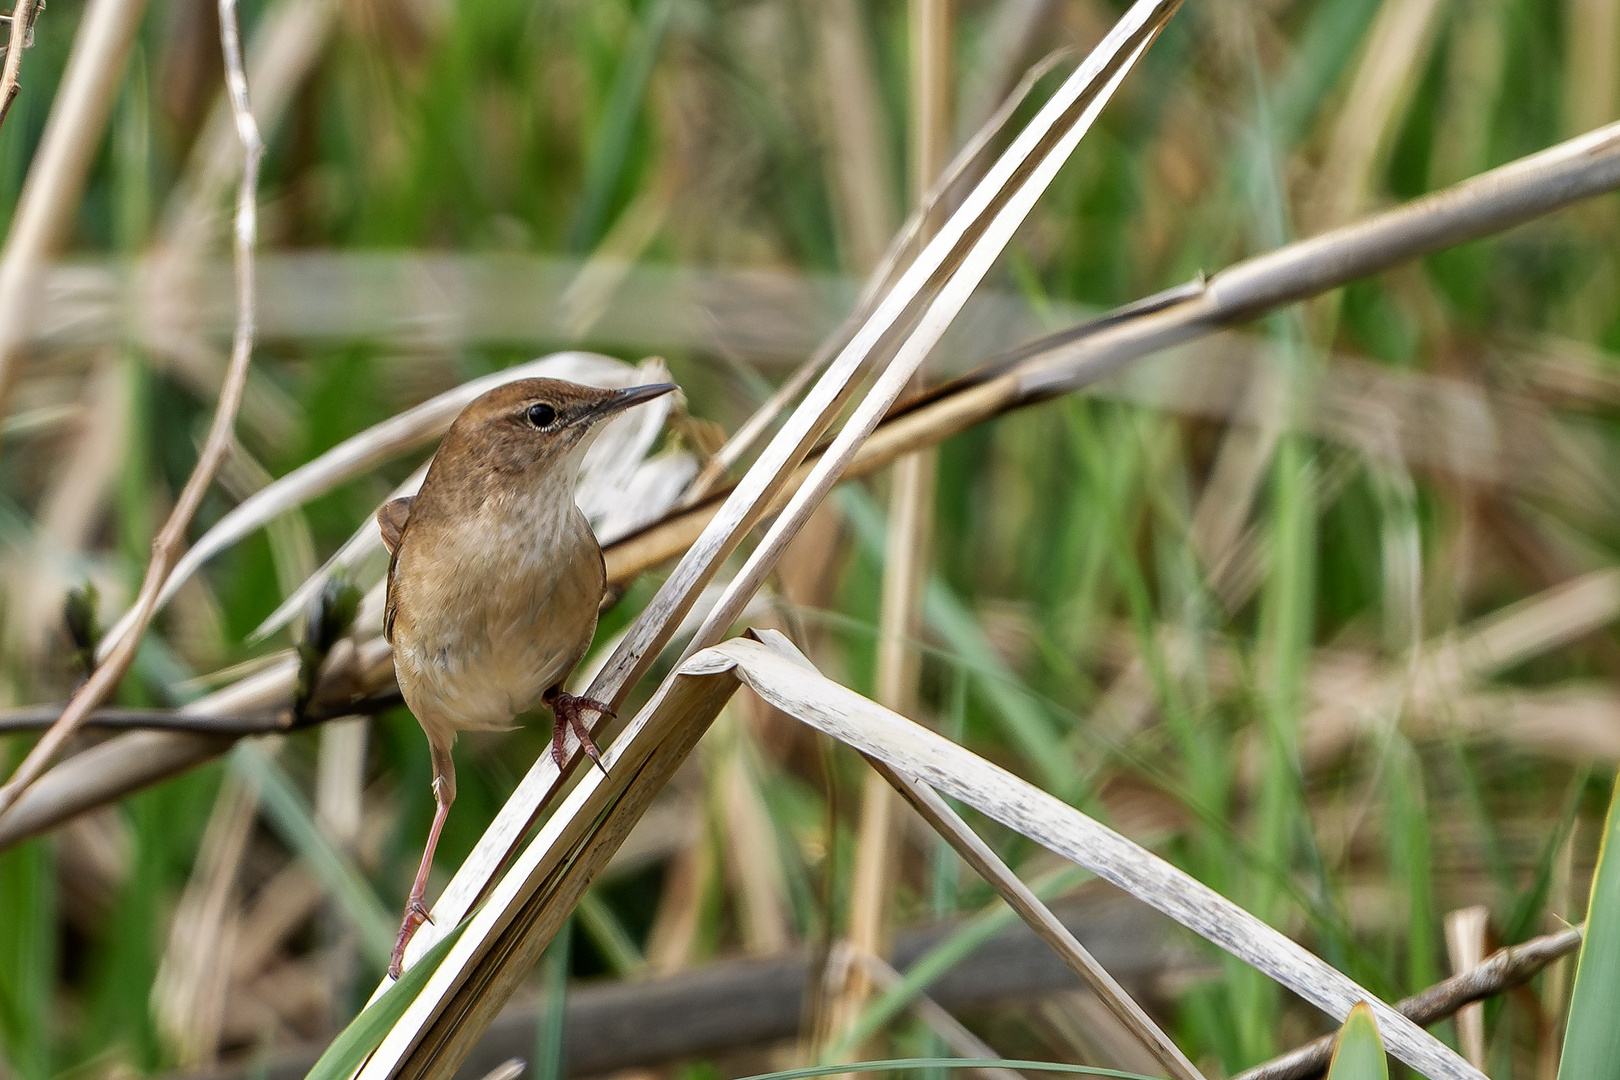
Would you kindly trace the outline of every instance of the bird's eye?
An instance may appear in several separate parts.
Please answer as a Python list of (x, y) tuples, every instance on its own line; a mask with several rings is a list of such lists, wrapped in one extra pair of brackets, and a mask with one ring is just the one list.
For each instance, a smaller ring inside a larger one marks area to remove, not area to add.
[(545, 403), (538, 403), (530, 406), (527, 412), (527, 417), (530, 423), (536, 428), (542, 429), (551, 426), (557, 420), (557, 413), (554, 407)]

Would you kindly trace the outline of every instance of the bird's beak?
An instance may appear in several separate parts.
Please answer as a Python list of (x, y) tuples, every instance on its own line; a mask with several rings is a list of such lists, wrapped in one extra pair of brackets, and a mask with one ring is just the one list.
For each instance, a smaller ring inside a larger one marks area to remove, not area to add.
[(629, 408), (680, 389), (677, 385), (672, 383), (662, 383), (633, 387), (617, 391), (593, 410), (590, 416), (592, 422), (604, 420)]

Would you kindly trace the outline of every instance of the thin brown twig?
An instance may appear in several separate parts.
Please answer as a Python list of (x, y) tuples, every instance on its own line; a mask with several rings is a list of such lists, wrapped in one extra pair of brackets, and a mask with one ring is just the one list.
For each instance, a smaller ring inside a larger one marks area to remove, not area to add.
[(137, 616), (92, 677), (75, 693), (60, 716), (0, 791), (0, 819), (40, 775), (91, 713), (117, 686), (133, 661), (140, 640), (153, 615), (162, 586), (182, 549), (187, 528), (230, 447), (251, 357), (255, 326), (253, 249), (256, 241), (256, 193), (263, 146), (250, 106), (236, 16), (236, 0), (218, 0), (228, 94), (239, 137), (244, 147), (244, 164), (235, 213), (234, 244), (238, 315), (229, 367), (202, 452), (174, 508), (153, 543), (152, 556), (134, 607)]
[(10, 31), (4, 66), (0, 73), (0, 125), (3, 125), (10, 108), (20, 89), (19, 79), (22, 53), (32, 42), (33, 24), (37, 13), (36, 0), (17, 0), (9, 17)]
[[(1453, 1015), (1464, 1007), (1520, 985), (1557, 960), (1577, 950), (1581, 944), (1583, 927), (1575, 927), (1497, 951), (1479, 966), (1441, 982), (1395, 1004), (1393, 1008), (1423, 1027)], [(1237, 1075), (1233, 1080), (1309, 1080), (1324, 1073), (1331, 1061), (1337, 1035), (1332, 1032), (1275, 1059)]]

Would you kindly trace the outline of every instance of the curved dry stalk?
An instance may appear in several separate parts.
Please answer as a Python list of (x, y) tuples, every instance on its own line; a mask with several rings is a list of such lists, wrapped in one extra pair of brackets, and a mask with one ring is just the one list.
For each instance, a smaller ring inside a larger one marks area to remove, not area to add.
[(1304, 948), (1183, 871), (1051, 795), (948, 740), (818, 674), (778, 635), (767, 632), (761, 641), (734, 639), (691, 658), (681, 669), (685, 674), (715, 676), (727, 670), (771, 705), (885, 765), (903, 777), (950, 796), (1100, 876), (1252, 966), (1341, 1022), (1359, 1002), (1371, 1004), (1390, 1053), (1433, 1080), (1485, 1080), (1483, 1075), (1428, 1033)]
[(199, 459), (171, 513), (153, 543), (153, 552), (129, 624), (86, 683), (73, 695), (59, 720), (33, 748), (0, 793), (0, 821), (82, 724), (90, 712), (114, 690), (133, 661), (142, 634), (156, 610), (159, 593), (184, 543), (186, 530), (229, 449), (251, 357), (255, 324), (253, 251), (256, 241), (256, 201), (258, 174), (263, 148), (250, 105), (237, 26), (235, 0), (219, 0), (222, 45), (230, 100), (245, 159), (235, 213), (234, 244), (238, 317), (227, 376)]
[[(374, 715), (401, 705), (404, 699), (396, 690), (356, 700), (315, 704), (296, 718), (290, 707), (280, 705), (230, 712), (197, 713), (174, 709), (105, 708), (94, 710), (86, 719), (84, 728), (111, 731), (161, 731), (238, 737), (289, 732), (349, 717)], [(0, 711), (0, 734), (45, 730), (62, 714), (61, 705)]]

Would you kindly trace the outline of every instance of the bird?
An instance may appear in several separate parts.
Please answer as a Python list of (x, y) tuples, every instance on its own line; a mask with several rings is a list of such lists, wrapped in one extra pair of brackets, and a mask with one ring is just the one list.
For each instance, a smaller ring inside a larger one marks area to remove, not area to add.
[(565, 732), (571, 730), (590, 759), (602, 768), (601, 755), (582, 719), (585, 712), (613, 715), (605, 703), (565, 693), (562, 686), (591, 644), (606, 583), (603, 554), (591, 526), (575, 502), (575, 482), (584, 453), (603, 422), (625, 410), (679, 389), (671, 382), (604, 390), (556, 379), (534, 378), (508, 382), (475, 398), (451, 424), (416, 494), (387, 502), (376, 515), (390, 559), (383, 621), (401, 694), (429, 741), (435, 813), (388, 971), (399, 979), (407, 942), (429, 915), (424, 895), (436, 845), (457, 790), (451, 749), (460, 731), (509, 729), (514, 718), (543, 703), (553, 712), (552, 755), (560, 770), (567, 763)]

